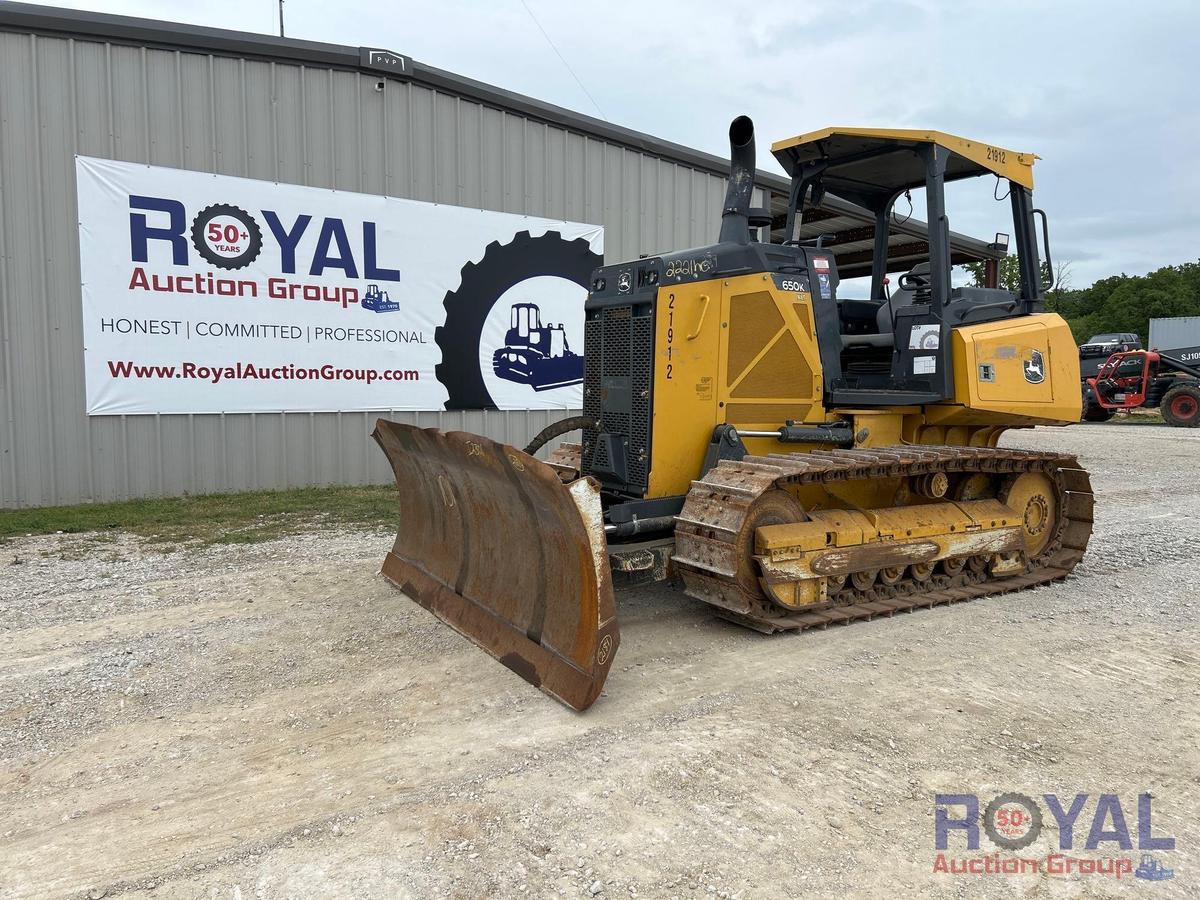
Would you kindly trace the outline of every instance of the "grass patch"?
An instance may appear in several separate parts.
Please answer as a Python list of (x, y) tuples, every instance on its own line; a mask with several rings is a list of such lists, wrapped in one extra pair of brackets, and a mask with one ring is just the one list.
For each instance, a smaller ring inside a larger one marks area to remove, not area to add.
[(299, 489), (145, 499), (118, 502), (8, 510), (0, 510), (0, 541), (29, 534), (105, 532), (124, 531), (160, 544), (243, 544), (256, 543), (321, 527), (395, 527), (397, 506), (394, 486), (300, 488)]

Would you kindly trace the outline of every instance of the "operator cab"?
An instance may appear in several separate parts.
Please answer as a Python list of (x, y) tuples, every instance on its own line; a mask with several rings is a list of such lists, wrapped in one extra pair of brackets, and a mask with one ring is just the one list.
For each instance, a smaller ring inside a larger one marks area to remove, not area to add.
[[(824, 278), (809, 269), (828, 403), (832, 405), (881, 405), (937, 403), (954, 395), (950, 350), (951, 328), (1044, 311), (1044, 294), (1051, 286), (1042, 278), (1035, 219), (1040, 216), (1047, 271), (1051, 270), (1045, 215), (1032, 204), (1034, 154), (1015, 152), (935, 131), (831, 128), (775, 143), (772, 151), (791, 177), (785, 244), (797, 246), (811, 258), (813, 250), (834, 257), (819, 239), (804, 242), (797, 238), (806, 216), (820, 208), (827, 192), (871, 211), (876, 224), (864, 238), (872, 241), (871, 292), (866, 299), (839, 298), (836, 266)], [(1008, 247), (997, 235), (996, 261), (988, 260), (984, 287), (951, 287), (950, 228), (945, 209), (945, 183), (988, 174), (1008, 182), (1021, 287), (1015, 293), (997, 287), (998, 262)], [(896, 288), (888, 293), (890, 227), (896, 200), (915, 189), (925, 188), (928, 226), (927, 260), (902, 268)]]
[(510, 317), (510, 333), (521, 339), (528, 339), (532, 337), (532, 342), (536, 343), (539, 339), (541, 326), (539, 308), (533, 303), (516, 303), (511, 306)]

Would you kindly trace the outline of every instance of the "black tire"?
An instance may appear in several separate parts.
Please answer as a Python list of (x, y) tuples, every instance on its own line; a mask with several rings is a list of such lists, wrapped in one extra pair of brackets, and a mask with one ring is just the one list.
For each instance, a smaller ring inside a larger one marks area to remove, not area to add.
[(495, 409), (496, 405), (487, 389), (479, 363), (479, 344), (484, 324), (494, 304), (509, 289), (520, 282), (536, 276), (554, 276), (563, 278), (588, 289), (593, 271), (603, 263), (602, 257), (594, 252), (585, 238), (566, 240), (555, 231), (534, 238), (527, 232), (518, 232), (509, 244), (490, 243), (479, 263), (469, 262), (462, 268), (459, 288), (447, 293), (443, 302), (446, 312), (445, 324), (435, 330), (435, 340), (442, 352), (442, 362), (435, 367), (436, 376), (448, 393), (445, 409)]
[(1090, 387), (1085, 383), (1083, 387), (1083, 396), (1081, 420), (1088, 422), (1106, 422), (1112, 419), (1115, 414), (1113, 410), (1105, 408), (1096, 401), (1094, 394)]
[(1193, 384), (1177, 384), (1166, 392), (1162, 399), (1160, 411), (1166, 423), (1174, 427), (1193, 428), (1200, 424), (1200, 387)]
[[(234, 270), (246, 267), (257, 258), (261, 251), (263, 242), (261, 230), (253, 216), (241, 208), (227, 204), (214, 204), (200, 211), (193, 221), (190, 234), (193, 245), (201, 257), (215, 267), (228, 270)], [(248, 235), (248, 246), (243, 252), (233, 257), (224, 257), (212, 251), (205, 240), (205, 230), (209, 222), (219, 216), (231, 217), (242, 223)]]

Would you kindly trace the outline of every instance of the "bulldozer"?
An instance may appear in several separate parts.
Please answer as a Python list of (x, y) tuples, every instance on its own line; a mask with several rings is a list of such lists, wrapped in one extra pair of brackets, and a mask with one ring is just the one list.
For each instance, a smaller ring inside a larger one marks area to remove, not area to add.
[[(741, 116), (730, 125), (730, 171), (716, 244), (603, 266), (594, 272), (585, 306), (583, 415), (550, 426), (523, 450), (481, 436), (378, 421), (373, 435), (391, 463), (400, 495), (400, 530), (381, 572), (402, 591), (536, 687), (579, 711), (599, 697), (620, 642), (613, 579), (638, 570), (676, 579), (687, 594), (737, 623), (767, 633), (821, 628), (1029, 588), (1065, 579), (1085, 553), (1092, 528), (1093, 495), (1087, 473), (1072, 455), (997, 447), (1006, 429), (1078, 422), (1081, 402), (1078, 352), (1066, 322), (1044, 308), (1050, 245), (1046, 217), (1032, 202), (1034, 156), (936, 131), (833, 127), (777, 142), (770, 149), (791, 179), (783, 241), (757, 241), (754, 234), (771, 220), (765, 210), (750, 208), (755, 174), (754, 124)], [(945, 185), (985, 174), (1008, 183), (1020, 290), (953, 285)], [(828, 192), (870, 210), (875, 217), (870, 297), (840, 297), (836, 255), (821, 239), (799, 240), (800, 226)], [(928, 217), (928, 260), (904, 274), (889, 294), (888, 224), (896, 199), (923, 187)], [(533, 454), (574, 429), (582, 431), (579, 443), (562, 443), (543, 461)]]
[(499, 378), (530, 386), (537, 392), (577, 384), (583, 381), (583, 359), (572, 351), (567, 341), (565, 327), (561, 324), (542, 324), (539, 306), (529, 302), (512, 304), (510, 311), (510, 327), (506, 333), (505, 344), (493, 352), (493, 371)]

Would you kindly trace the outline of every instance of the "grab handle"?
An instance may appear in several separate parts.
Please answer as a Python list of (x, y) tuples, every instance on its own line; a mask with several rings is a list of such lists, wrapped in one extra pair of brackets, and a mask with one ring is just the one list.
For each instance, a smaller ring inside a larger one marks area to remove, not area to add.
[(1048, 292), (1056, 286), (1056, 279), (1050, 252), (1050, 246), (1047, 217), (1044, 211), (1040, 209), (1033, 209), (1032, 214), (1036, 217), (1040, 217), (1046, 270), (1046, 274), (1038, 273), (1039, 279), (1043, 293)]
[(700, 315), (694, 332), (686, 336), (686, 339), (690, 341), (696, 339), (699, 335), (702, 329), (709, 304), (710, 298), (708, 294), (702, 294), (700, 297), (702, 304)]

